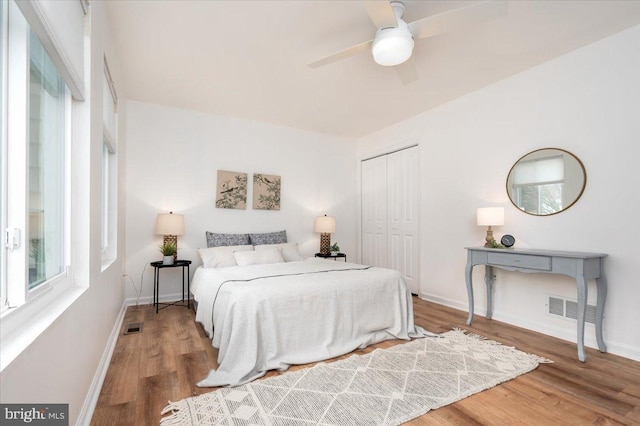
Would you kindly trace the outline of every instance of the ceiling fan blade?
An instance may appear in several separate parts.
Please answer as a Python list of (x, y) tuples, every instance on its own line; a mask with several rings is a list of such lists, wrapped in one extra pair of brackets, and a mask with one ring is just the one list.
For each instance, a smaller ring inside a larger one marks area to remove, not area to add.
[(408, 24), (409, 28), (415, 39), (420, 39), (458, 30), (463, 29), (469, 26), (505, 16), (507, 12), (507, 2), (503, 0), (491, 0), (452, 10), (418, 20)]
[(401, 64), (397, 65), (393, 67), (404, 85), (409, 84), (419, 79), (419, 76), (415, 62), (412, 56), (408, 60)]
[(395, 13), (389, 1), (385, 0), (369, 0), (364, 2), (365, 7), (370, 17), (377, 29), (383, 28), (396, 27), (398, 26)]
[(323, 58), (307, 64), (311, 68), (316, 68), (333, 63), (352, 56), (362, 53), (366, 51), (370, 51), (370, 47), (373, 40), (367, 41), (343, 50), (332, 54)]

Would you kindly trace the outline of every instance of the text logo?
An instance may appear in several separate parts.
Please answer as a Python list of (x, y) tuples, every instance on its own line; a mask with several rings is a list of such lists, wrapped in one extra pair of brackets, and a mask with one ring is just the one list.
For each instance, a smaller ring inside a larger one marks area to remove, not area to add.
[(26, 404), (0, 404), (0, 423), (4, 426), (25, 425), (48, 426), (69, 426), (68, 414), (69, 404)]

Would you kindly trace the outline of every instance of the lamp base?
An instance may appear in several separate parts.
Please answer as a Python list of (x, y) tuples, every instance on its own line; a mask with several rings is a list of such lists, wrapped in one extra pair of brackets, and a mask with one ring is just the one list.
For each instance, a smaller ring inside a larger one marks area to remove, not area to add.
[(328, 233), (321, 233), (320, 242), (320, 253), (324, 255), (325, 255), (329, 254), (330, 250), (330, 234)]
[(163, 238), (163, 245), (169, 243), (169, 242), (175, 244), (176, 248), (176, 252), (173, 257), (174, 257), (174, 262), (177, 261), (177, 236), (175, 235), (165, 235)]
[(491, 226), (488, 226), (487, 232), (485, 240), (486, 240), (484, 247), (489, 248), (493, 248), (494, 246), (494, 242), (493, 231)]

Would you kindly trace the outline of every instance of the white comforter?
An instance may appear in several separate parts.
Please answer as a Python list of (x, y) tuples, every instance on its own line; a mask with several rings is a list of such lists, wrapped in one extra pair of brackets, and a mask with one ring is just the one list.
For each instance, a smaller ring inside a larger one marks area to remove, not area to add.
[(202, 324), (219, 352), (218, 358), (219, 368), (211, 370), (207, 377), (197, 384), (202, 387), (242, 384), (254, 380), (272, 369), (286, 370), (291, 364), (303, 364), (335, 357), (384, 340), (423, 337), (431, 334), (414, 324), (411, 296), (404, 281), (397, 271), (354, 264), (315, 259), (305, 261), (215, 269), (201, 267), (196, 270), (191, 288), (198, 305), (196, 320)]

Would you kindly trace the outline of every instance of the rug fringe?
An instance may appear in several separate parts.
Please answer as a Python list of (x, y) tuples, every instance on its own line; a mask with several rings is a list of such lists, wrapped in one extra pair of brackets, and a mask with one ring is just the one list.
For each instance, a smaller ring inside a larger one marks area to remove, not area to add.
[(486, 337), (478, 334), (469, 332), (468, 330), (459, 327), (455, 327), (451, 330), (457, 333), (460, 333), (466, 336), (474, 339), (481, 340), (486, 344), (493, 345), (498, 345), (507, 348), (519, 351), (528, 355), (533, 359), (539, 363), (550, 364), (555, 362), (551, 360), (538, 355), (525, 352), (517, 349), (513, 346), (507, 346), (500, 342), (486, 338)]
[(170, 403), (162, 410), (161, 415), (164, 415), (170, 412), (173, 412), (168, 416), (160, 419), (160, 426), (188, 426), (192, 425), (192, 420), (189, 414), (189, 410), (185, 409), (187, 405), (183, 399), (182, 401), (175, 402), (167, 401)]

